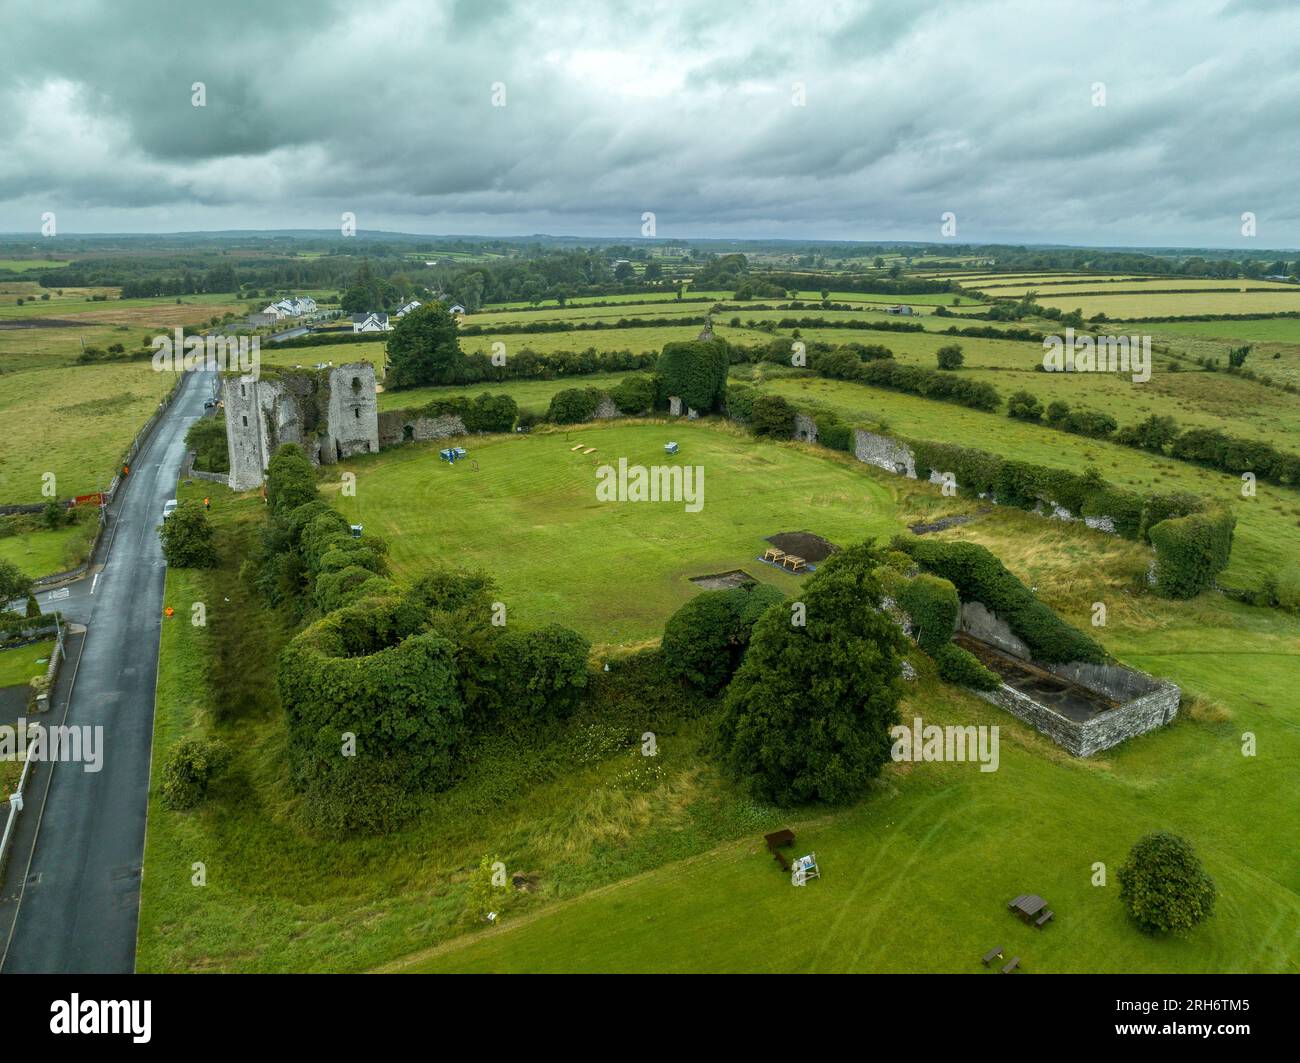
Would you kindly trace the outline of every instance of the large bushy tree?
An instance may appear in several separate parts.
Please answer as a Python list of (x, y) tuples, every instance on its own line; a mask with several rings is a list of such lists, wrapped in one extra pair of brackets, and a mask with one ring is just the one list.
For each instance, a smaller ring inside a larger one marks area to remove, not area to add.
[(459, 346), (456, 321), (441, 303), (430, 302), (407, 314), (399, 320), (387, 342), (387, 351), (390, 364), (389, 379), (393, 387), (397, 389), (450, 384), (454, 382), (457, 364), (463, 356)]
[(1121, 901), (1130, 915), (1147, 932), (1182, 932), (1190, 929), (1213, 914), (1216, 892), (1215, 882), (1204, 869), (1190, 842), (1168, 831), (1157, 831), (1142, 837), (1133, 847), (1118, 874)]
[(882, 591), (871, 570), (881, 562), (880, 554), (865, 543), (830, 558), (804, 588), (802, 618), (796, 608), (770, 608), (757, 622), (744, 660), (728, 688), (716, 737), (723, 764), (764, 799), (783, 804), (813, 801), (839, 802), (859, 795), (888, 759), (891, 745), (889, 729), (898, 722), (897, 703), (901, 694), (900, 663), (907, 641), (893, 621), (877, 609)]
[(160, 528), (162, 551), (169, 567), (177, 568), (207, 568), (217, 566), (218, 559), (213, 540), (213, 533), (204, 509), (197, 502), (187, 501), (180, 504), (163, 523)]
[(33, 579), (22, 572), (14, 563), (0, 558), (0, 609), (12, 599), (28, 595)]

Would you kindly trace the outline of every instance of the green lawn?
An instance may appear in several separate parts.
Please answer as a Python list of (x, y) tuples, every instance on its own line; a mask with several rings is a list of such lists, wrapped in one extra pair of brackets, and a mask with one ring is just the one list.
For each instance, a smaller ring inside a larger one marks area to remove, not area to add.
[(0, 538), (0, 559), (12, 562), (26, 575), (34, 579), (70, 570), (85, 561), (97, 526), (97, 520), (93, 508), (75, 523), (52, 530), (45, 529), (20, 532)]
[(0, 651), (0, 688), (27, 684), (29, 680), (46, 672), (49, 659), (55, 645), (54, 639), (11, 649)]
[(391, 409), (407, 409), (422, 406), (433, 400), (459, 396), (476, 396), (485, 392), (511, 395), (522, 409), (545, 413), (554, 394), (565, 389), (591, 387), (607, 391), (636, 370), (611, 373), (564, 377), (549, 380), (539, 379), (486, 382), (458, 387), (434, 387), (382, 392), (378, 398), (380, 412)]
[[(657, 638), (668, 615), (696, 592), (689, 578), (742, 568), (788, 592), (799, 580), (758, 561), (768, 534), (808, 529), (840, 544), (899, 531), (890, 487), (853, 460), (801, 445), (762, 443), (733, 430), (706, 424), (600, 424), (513, 437), (472, 438), (466, 442), (472, 460), (449, 465), (437, 458), (442, 442), (415, 444), (341, 464), (357, 474), (356, 497), (337, 497), (336, 503), (348, 518), (390, 541), (393, 568), (407, 578), (436, 560), (460, 567), (483, 566), (495, 574), (510, 616), (532, 625), (555, 619), (599, 642), (620, 645)], [(596, 501), (596, 466), (624, 458), (631, 464), (701, 466), (704, 470), (704, 503), (700, 512), (688, 513), (680, 502), (617, 503)], [(668, 439), (680, 443), (680, 453), (668, 459), (661, 448)], [(571, 450), (578, 443), (597, 449), (591, 456)]]

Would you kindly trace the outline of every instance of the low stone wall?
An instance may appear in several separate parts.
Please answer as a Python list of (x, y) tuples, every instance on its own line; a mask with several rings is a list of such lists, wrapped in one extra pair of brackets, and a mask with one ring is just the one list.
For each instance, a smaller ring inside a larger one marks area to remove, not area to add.
[(1171, 722), (1177, 714), (1181, 693), (1179, 688), (1171, 682), (1154, 680), (1157, 688), (1153, 692), (1082, 722), (1072, 720), (1005, 684), (991, 692), (974, 692), (985, 700), (1011, 713), (1051, 739), (1074, 756), (1088, 757)]
[(1079, 662), (1048, 664), (1033, 661), (1029, 647), (998, 617), (979, 601), (962, 602), (958, 630), (1059, 677), (1121, 703), (1085, 722), (1074, 721), (1005, 684), (993, 692), (978, 692), (980, 696), (1017, 716), (1076, 756), (1085, 757), (1168, 723), (1177, 715), (1182, 693), (1176, 684), (1122, 665)]

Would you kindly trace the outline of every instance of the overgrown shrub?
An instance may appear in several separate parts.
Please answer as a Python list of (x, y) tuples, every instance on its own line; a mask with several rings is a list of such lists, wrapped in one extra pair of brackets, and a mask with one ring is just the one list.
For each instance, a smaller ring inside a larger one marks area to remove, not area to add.
[(559, 391), (552, 398), (548, 409), (547, 420), (557, 424), (570, 424), (586, 422), (592, 419), (601, 400), (602, 393), (592, 388), (573, 388)]
[(502, 686), (501, 711), (503, 717), (534, 725), (552, 723), (569, 718), (587, 687), (590, 642), (576, 632), (557, 624), (551, 624), (539, 629), (524, 631), (508, 630), (501, 638), (499, 653)]
[(780, 395), (761, 393), (754, 400), (751, 415), (751, 426), (756, 435), (771, 436), (783, 439), (789, 439), (794, 428), (795, 407)]
[(197, 502), (187, 501), (180, 504), (160, 526), (160, 532), (162, 551), (169, 567), (180, 568), (210, 568), (218, 565), (218, 558), (213, 539), (213, 533), (204, 508)]
[(898, 603), (911, 619), (914, 636), (921, 647), (932, 656), (951, 641), (960, 610), (960, 604), (956, 588), (949, 580), (927, 573), (921, 573), (908, 582), (899, 595)]
[(716, 734), (716, 747), (725, 767), (763, 799), (782, 804), (810, 801), (838, 802), (857, 797), (890, 757), (890, 728), (898, 723), (897, 703), (901, 694), (900, 661), (908, 643), (894, 622), (877, 608), (882, 594), (874, 573), (881, 556), (866, 543), (832, 555), (806, 583), (802, 593), (806, 622), (798, 626), (784, 608), (769, 608), (756, 623), (748, 650), (727, 691)]
[(644, 414), (653, 408), (657, 392), (657, 384), (654, 378), (648, 375), (642, 374), (625, 377), (609, 391), (610, 397), (621, 413), (632, 415)]
[(941, 370), (950, 371), (959, 369), (964, 364), (964, 357), (961, 346), (957, 344), (951, 344), (939, 348), (936, 352), (937, 367)]
[(1150, 528), (1149, 537), (1157, 553), (1155, 584), (1158, 593), (1171, 598), (1191, 598), (1212, 585), (1215, 576), (1228, 565), (1235, 527), (1235, 515), (1225, 507), (1215, 506), (1205, 511), (1165, 520)]
[(1000, 686), (1001, 680), (997, 674), (983, 665), (975, 656), (956, 644), (948, 642), (931, 654), (936, 661), (939, 677), (948, 682), (978, 690), (993, 690)]
[[(455, 752), (465, 736), (464, 707), (457, 683), (453, 644), (438, 634), (421, 630), (421, 612), (394, 600), (362, 601), (325, 617), (302, 632), (280, 653), (278, 687), (288, 726), (290, 759), (295, 783), (310, 795), (308, 801), (330, 805), (310, 815), (339, 827), (362, 826), (371, 800), (389, 800), (395, 791), (408, 792), (442, 788), (451, 783)], [(335, 794), (345, 794), (355, 810), (335, 799)]]
[(728, 683), (742, 659), (749, 642), (753, 626), (764, 611), (783, 600), (781, 593), (771, 585), (760, 584), (753, 587), (703, 592), (690, 600), (671, 616), (665, 626), (662, 643), (665, 672), (710, 695), (715, 694)]
[(710, 341), (692, 341), (668, 343), (662, 348), (657, 365), (661, 398), (680, 397), (685, 408), (695, 409), (701, 413), (710, 413), (722, 408), (727, 388), (727, 375), (730, 363), (727, 347), (724, 341), (715, 339)]
[(223, 770), (230, 760), (230, 750), (222, 742), (212, 739), (182, 739), (169, 750), (163, 765), (160, 795), (162, 802), (170, 810), (185, 811), (196, 807), (205, 799), (210, 781)]
[(195, 470), (216, 473), (229, 472), (229, 458), (225, 419), (223, 411), (218, 411), (218, 416), (210, 418), (205, 417), (195, 422), (186, 433), (185, 442), (186, 446), (195, 452), (193, 467)]
[(1012, 418), (1037, 423), (1041, 421), (1043, 414), (1043, 404), (1031, 392), (1020, 390), (1011, 395), (1008, 401), (1008, 416)]

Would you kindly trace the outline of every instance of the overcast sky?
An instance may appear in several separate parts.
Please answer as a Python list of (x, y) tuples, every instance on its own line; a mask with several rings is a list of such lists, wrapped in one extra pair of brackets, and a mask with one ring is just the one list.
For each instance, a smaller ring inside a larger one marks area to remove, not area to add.
[[(0, 231), (38, 233), (43, 212), (54, 211), (60, 233), (336, 227), (347, 210), (362, 228), (425, 233), (640, 235), (643, 211), (655, 212), (657, 236), (938, 240), (943, 211), (956, 214), (957, 240), (1137, 245), (1300, 247), (1300, 4), (1289, 0), (1170, 0), (1163, 2), (920, 0), (796, 3), (585, 3), (400, 0), (219, 0), (195, 4), (163, 0), (0, 0), (6, 62), (0, 68)], [(1242, 237), (1242, 213), (1257, 216), (1257, 237)], [(192, 106), (194, 82), (206, 86), (206, 107)]]

